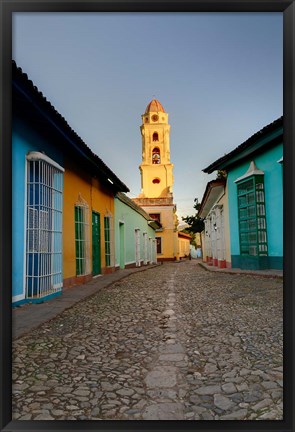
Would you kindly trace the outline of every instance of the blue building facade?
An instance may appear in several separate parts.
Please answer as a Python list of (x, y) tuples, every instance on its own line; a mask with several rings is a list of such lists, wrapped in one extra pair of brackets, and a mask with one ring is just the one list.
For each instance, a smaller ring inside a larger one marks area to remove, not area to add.
[(228, 194), (231, 264), (232, 268), (253, 269), (283, 269), (283, 118), (281, 117), (261, 130), (231, 152), (216, 161), (203, 171), (211, 174), (214, 170), (221, 170), (226, 172), (226, 185)]
[(13, 85), (12, 153), (12, 205), (13, 209), (12, 216), (12, 304), (16, 305), (28, 301), (37, 302), (61, 293), (63, 276), (62, 271), (62, 218), (63, 196), (63, 155), (58, 143), (46, 129), (46, 124), (42, 123), (37, 109), (32, 106), (29, 111), (23, 91), (24, 77), (15, 70)]

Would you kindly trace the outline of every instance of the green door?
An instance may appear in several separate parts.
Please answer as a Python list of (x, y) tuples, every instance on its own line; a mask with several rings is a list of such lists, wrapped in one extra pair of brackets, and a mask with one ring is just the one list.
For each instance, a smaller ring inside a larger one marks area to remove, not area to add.
[(100, 214), (96, 212), (92, 212), (92, 271), (93, 275), (101, 274), (101, 250), (100, 229)]

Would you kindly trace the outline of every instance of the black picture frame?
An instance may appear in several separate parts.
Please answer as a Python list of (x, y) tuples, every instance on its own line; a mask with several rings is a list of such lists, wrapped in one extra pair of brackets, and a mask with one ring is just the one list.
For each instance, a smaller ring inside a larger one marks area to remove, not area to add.
[[(1, 315), (0, 338), (1, 342), (0, 361), (0, 431), (17, 431), (28, 430), (32, 431), (93, 430), (105, 431), (158, 430), (168, 430), (269, 431), (274, 430), (287, 432), (295, 431), (294, 412), (294, 317), (295, 313), (293, 288), (295, 280), (294, 275), (294, 192), (295, 175), (294, 152), (295, 139), (294, 130), (295, 119), (294, 112), (295, 88), (294, 84), (295, 68), (295, 1), (275, 0), (214, 0), (167, 1), (115, 0), (102, 1), (98, 0), (82, 1), (35, 0), (31, 1), (0, 0), (1, 57), (0, 61), (1, 77), (0, 129), (2, 138), (0, 151), (1, 175), (0, 189), (1, 197), (1, 229), (0, 233), (1, 255), (1, 264), (0, 273), (1, 277), (0, 294)], [(12, 13), (17, 12), (68, 12), (78, 12), (211, 12), (282, 12), (284, 17), (283, 79), (284, 99), (283, 107), (284, 115), (284, 220), (284, 372), (284, 420), (280, 421), (160, 421), (82, 421), (12, 421), (11, 360), (12, 334), (11, 328), (12, 320), (11, 312), (12, 220), (11, 198), (12, 194), (11, 143), (11, 71), (12, 49)]]

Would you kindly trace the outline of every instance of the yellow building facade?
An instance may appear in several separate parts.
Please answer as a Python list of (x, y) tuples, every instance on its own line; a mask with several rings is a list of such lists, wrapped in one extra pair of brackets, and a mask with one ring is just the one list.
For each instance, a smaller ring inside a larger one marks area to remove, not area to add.
[(142, 139), (142, 161), (139, 167), (141, 175), (141, 192), (137, 198), (133, 199), (140, 206), (153, 218), (159, 221), (163, 227), (156, 232), (157, 248), (157, 259), (160, 261), (179, 259), (179, 249), (177, 229), (177, 225), (176, 206), (173, 202), (173, 185), (174, 181), (173, 172), (173, 165), (170, 160), (170, 126), (168, 122), (168, 115), (165, 111), (161, 103), (154, 98), (147, 106), (145, 111), (142, 115), (142, 123), (140, 127)]
[(179, 257), (180, 259), (189, 257), (190, 255), (190, 243), (192, 239), (192, 237), (188, 234), (182, 232), (178, 232), (178, 236), (179, 252)]
[(63, 232), (63, 270), (64, 286), (66, 287), (86, 282), (94, 276), (114, 271), (114, 192), (92, 175), (84, 170), (76, 163), (72, 160), (65, 160), (64, 185)]

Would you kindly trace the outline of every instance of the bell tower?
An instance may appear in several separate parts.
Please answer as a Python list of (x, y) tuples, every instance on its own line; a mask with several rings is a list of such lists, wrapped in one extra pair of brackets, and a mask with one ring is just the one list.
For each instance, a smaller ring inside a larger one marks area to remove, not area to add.
[(141, 191), (140, 198), (159, 198), (172, 197), (173, 180), (173, 165), (170, 161), (170, 126), (168, 123), (168, 115), (159, 101), (154, 98), (147, 106), (144, 114), (142, 114), (142, 124), (140, 127), (142, 138), (142, 162), (139, 167), (141, 174)]
[(142, 161), (139, 167), (141, 174), (141, 193), (137, 198), (133, 198), (134, 202), (145, 210), (149, 215), (151, 219), (157, 220), (160, 224), (160, 228), (156, 229), (157, 257), (158, 261), (173, 260), (179, 260), (179, 247), (177, 227), (177, 223), (176, 206), (173, 202), (173, 191), (172, 189), (174, 181), (173, 174), (173, 165), (170, 161), (170, 126), (168, 123), (168, 115), (159, 101), (154, 98), (147, 106), (145, 111), (142, 115), (142, 123), (140, 127), (142, 139)]

